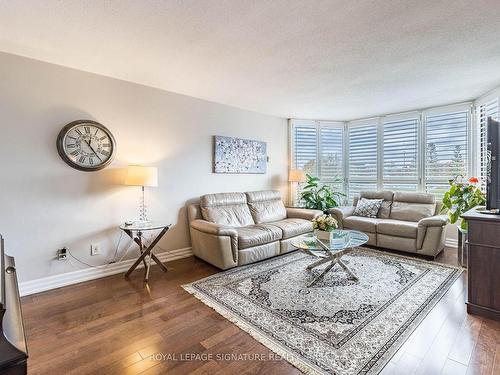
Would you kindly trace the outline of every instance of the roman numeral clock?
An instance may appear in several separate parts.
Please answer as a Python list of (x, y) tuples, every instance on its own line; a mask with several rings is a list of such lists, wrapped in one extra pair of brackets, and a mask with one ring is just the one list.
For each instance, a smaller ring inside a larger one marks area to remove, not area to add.
[(60, 156), (67, 164), (76, 169), (82, 171), (96, 171), (104, 168), (111, 163), (114, 157), (116, 149), (116, 142), (111, 132), (103, 125), (97, 122), (89, 120), (78, 120), (70, 123), (63, 127), (57, 138), (57, 149)]

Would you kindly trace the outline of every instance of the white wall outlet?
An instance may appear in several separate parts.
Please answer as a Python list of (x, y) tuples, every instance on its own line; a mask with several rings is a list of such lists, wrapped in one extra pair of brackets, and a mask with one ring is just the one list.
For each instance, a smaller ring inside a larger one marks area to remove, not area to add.
[(91, 244), (91, 256), (101, 255), (100, 254), (100, 246), (97, 242), (96, 244)]

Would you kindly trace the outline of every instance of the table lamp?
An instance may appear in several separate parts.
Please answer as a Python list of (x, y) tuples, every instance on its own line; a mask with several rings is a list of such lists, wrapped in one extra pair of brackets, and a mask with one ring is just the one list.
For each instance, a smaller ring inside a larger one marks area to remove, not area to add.
[(291, 169), (289, 173), (289, 182), (293, 182), (298, 183), (306, 182), (306, 175), (304, 171), (297, 169)]
[(149, 221), (147, 217), (147, 208), (145, 202), (145, 187), (158, 187), (158, 171), (156, 167), (150, 167), (135, 165), (129, 165), (127, 171), (127, 175), (124, 184), (134, 186), (141, 186), (141, 197), (139, 211), (139, 223), (148, 223)]
[(289, 203), (294, 204), (294, 200), (295, 192), (291, 190), (296, 190), (296, 188), (300, 182), (301, 183), (306, 182), (307, 179), (304, 171), (299, 169), (291, 169), (289, 173), (289, 179), (288, 177), (289, 182), (295, 185), (294, 189), (290, 189)]

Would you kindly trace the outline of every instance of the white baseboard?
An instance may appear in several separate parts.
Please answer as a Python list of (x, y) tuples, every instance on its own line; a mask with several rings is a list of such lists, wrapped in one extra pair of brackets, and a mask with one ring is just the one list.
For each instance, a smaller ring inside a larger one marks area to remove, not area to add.
[(445, 242), (445, 246), (447, 247), (451, 247), (458, 248), (458, 241), (457, 239), (447, 238), (446, 238)]
[[(19, 283), (20, 296), (25, 296), (53, 289), (82, 282), (116, 274), (124, 272), (134, 263), (136, 259), (132, 259), (101, 266), (92, 267), (65, 273)], [(192, 255), (192, 249), (189, 247), (155, 254), (162, 262), (166, 262), (188, 257)], [(144, 268), (141, 262), (137, 268)]]

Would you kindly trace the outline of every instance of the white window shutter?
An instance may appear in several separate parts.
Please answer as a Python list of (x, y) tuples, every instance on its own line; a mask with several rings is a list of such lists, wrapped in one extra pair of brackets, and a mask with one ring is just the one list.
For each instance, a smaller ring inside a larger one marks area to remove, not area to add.
[(409, 119), (384, 123), (384, 135), (383, 139), (384, 151), (384, 180), (399, 179), (410, 179), (416, 181), (417, 177), (417, 119)]
[(293, 134), (293, 168), (302, 170), (306, 173), (314, 175), (317, 175), (318, 166), (317, 159), (318, 148), (317, 139), (318, 134), (316, 126), (305, 123), (304, 124), (298, 123), (294, 123), (292, 128)]
[(459, 111), (434, 114), (425, 116), (425, 156), (424, 160), (425, 166), (425, 190), (436, 195), (436, 198), (440, 199), (449, 187), (448, 181), (459, 174), (465, 177), (468, 175), (468, 144), (469, 138), (468, 133), (470, 110)]
[(377, 166), (378, 160), (377, 153), (378, 149), (377, 142), (377, 121), (361, 124), (350, 124), (348, 128), (348, 137), (349, 157), (348, 161), (349, 175), (348, 198), (350, 200), (364, 190), (377, 190)]
[(319, 176), (322, 183), (328, 184), (336, 191), (344, 192), (344, 185), (343, 181), (344, 177), (344, 147), (343, 132), (344, 134), (343, 124), (320, 122), (319, 131), (319, 148), (320, 152), (319, 156), (320, 160), (319, 167)]
[(490, 117), (497, 119), (499, 118), (499, 102), (497, 98), (488, 102), (482, 104), (478, 106), (477, 110), (478, 120), (478, 140), (479, 158), (480, 164), (478, 170), (478, 176), (480, 179), (481, 189), (486, 192), (487, 167), (487, 118)]

